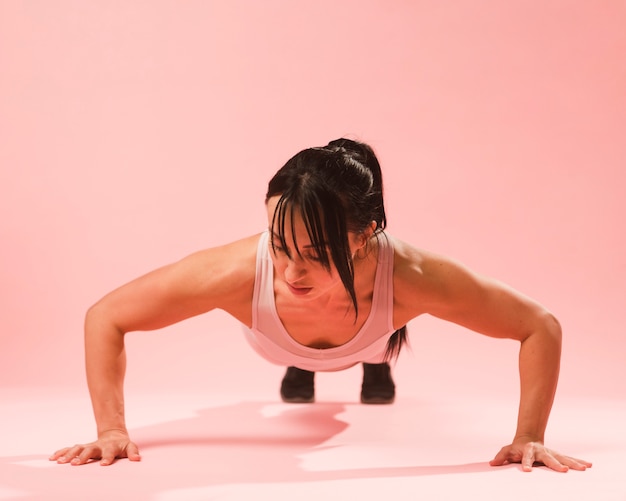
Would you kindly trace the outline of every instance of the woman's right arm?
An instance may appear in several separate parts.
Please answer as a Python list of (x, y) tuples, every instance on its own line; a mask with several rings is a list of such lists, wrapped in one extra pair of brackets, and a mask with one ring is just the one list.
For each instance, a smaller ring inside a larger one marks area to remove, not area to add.
[(244, 323), (249, 325), (258, 235), (226, 246), (198, 252), (178, 262), (156, 270), (125, 285), (107, 295), (89, 309), (85, 321), (85, 349), (87, 380), (97, 427), (97, 441), (63, 448), (49, 458), (60, 463), (83, 464), (99, 458), (102, 465), (109, 465), (117, 458), (127, 457), (131, 460), (140, 460), (137, 446), (130, 440), (125, 421), (123, 387), (126, 364), (124, 337), (130, 331), (158, 329), (217, 308), (222, 308)]
[(124, 344), (124, 333), (113, 325), (99, 306), (95, 305), (88, 312), (85, 323), (85, 349), (87, 380), (97, 427), (97, 440), (87, 444), (78, 444), (72, 447), (67, 447), (55, 452), (50, 459), (59, 463), (84, 464), (94, 459), (100, 459), (100, 464), (104, 466), (112, 464), (116, 458), (128, 457), (132, 461), (140, 460), (138, 447), (130, 439), (125, 422), (123, 388), (126, 360)]

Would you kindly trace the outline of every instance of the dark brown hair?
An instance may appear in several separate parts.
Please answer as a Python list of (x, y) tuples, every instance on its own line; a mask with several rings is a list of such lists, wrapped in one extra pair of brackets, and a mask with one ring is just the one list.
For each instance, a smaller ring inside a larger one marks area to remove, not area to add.
[[(273, 247), (275, 243), (273, 235), (277, 235), (280, 245), (284, 250), (289, 248), (285, 239), (285, 225), (287, 220), (291, 221), (295, 252), (300, 253), (293, 229), (295, 210), (302, 217), (315, 253), (323, 267), (330, 271), (331, 260), (354, 306), (356, 320), (359, 313), (354, 285), (354, 267), (349, 245), (348, 232), (362, 233), (374, 220), (376, 224), (375, 235), (381, 234), (387, 223), (384, 209), (382, 175), (380, 165), (371, 147), (363, 143), (341, 138), (330, 142), (327, 146), (306, 149), (293, 156), (270, 180), (266, 196), (266, 203), (271, 197), (280, 196), (278, 201), (271, 225)], [(397, 357), (402, 345), (406, 340), (406, 327), (394, 332), (388, 343), (385, 359)]]

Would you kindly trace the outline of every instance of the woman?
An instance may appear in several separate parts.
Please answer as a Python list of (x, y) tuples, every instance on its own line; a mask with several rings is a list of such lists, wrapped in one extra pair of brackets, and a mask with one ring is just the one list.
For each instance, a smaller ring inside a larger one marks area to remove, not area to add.
[(124, 418), (123, 383), (125, 367), (124, 334), (131, 331), (157, 329), (219, 307), (246, 325), (246, 336), (256, 351), (272, 362), (309, 371), (340, 370), (362, 362), (380, 365), (396, 355), (405, 339), (404, 325), (425, 312), (492, 337), (518, 339), (521, 391), (517, 428), (512, 443), (502, 448), (491, 462), (494, 466), (519, 461), (527, 472), (538, 462), (558, 471), (583, 470), (592, 464), (548, 450), (542, 443), (557, 384), (562, 332), (556, 319), (539, 304), (496, 282), (475, 274), (450, 259), (416, 248), (386, 234), (380, 170), (370, 147), (342, 138), (322, 148), (305, 149), (287, 162), (270, 181), (266, 199), (268, 231), (221, 247), (204, 250), (145, 275), (108, 294), (88, 310), (85, 323), (85, 339), (87, 378), (98, 430), (97, 441), (58, 450), (49, 459), (77, 465), (99, 458), (102, 465), (109, 465), (117, 458), (140, 459), (138, 448), (129, 437)]
[[(360, 224), (366, 226), (374, 221), (380, 233), (386, 226), (381, 168), (375, 154), (368, 145), (343, 139), (330, 142), (325, 149), (337, 153), (350, 152), (344, 160), (356, 162), (353, 167), (359, 167), (352, 173), (346, 170), (342, 172), (341, 178), (345, 186), (337, 187), (338, 195), (349, 196), (360, 204), (354, 207), (354, 218), (363, 220)], [(401, 347), (406, 341), (406, 327), (401, 327), (391, 336), (384, 359), (373, 363), (363, 362), (363, 379), (360, 398), (362, 403), (371, 404), (388, 404), (393, 402), (395, 397), (395, 385), (392, 378), (388, 360), (398, 355)], [(292, 403), (308, 403), (314, 401), (314, 372), (293, 366), (289, 366), (281, 383), (280, 392), (282, 401)], [(299, 186), (298, 178), (301, 174), (301, 170), (288, 167), (277, 174), (270, 184), (265, 203), (272, 197), (284, 194), (293, 200), (294, 194), (288, 194)], [(343, 204), (333, 209), (340, 212), (344, 211)], [(364, 174), (365, 185), (359, 183)], [(365, 168), (369, 173), (358, 171)], [(306, 165), (306, 159), (299, 159)], [(341, 162), (334, 167), (341, 167)]]

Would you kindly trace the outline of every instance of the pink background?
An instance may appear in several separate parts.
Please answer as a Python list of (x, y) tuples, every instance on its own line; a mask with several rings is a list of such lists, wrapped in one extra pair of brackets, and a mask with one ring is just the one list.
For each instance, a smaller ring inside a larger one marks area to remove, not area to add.
[[(413, 244), (453, 256), (478, 271), (495, 276), (549, 306), (566, 330), (559, 399), (626, 402), (624, 321), (626, 113), (626, 4), (621, 1), (356, 1), (67, 1), (5, 1), (0, 3), (0, 388), (8, 395), (81, 395), (80, 419), (90, 420), (84, 386), (81, 325), (85, 310), (104, 293), (146, 271), (198, 250), (261, 231), (265, 224), (263, 201), (267, 180), (295, 151), (345, 135), (370, 143), (378, 153), (384, 174), (390, 233)], [(128, 393), (157, 392), (276, 396), (282, 370), (257, 358), (243, 341), (237, 323), (218, 311), (157, 332), (129, 334)], [(396, 370), (399, 394), (502, 399), (516, 394), (516, 345), (479, 337), (454, 326), (423, 317), (410, 324), (412, 351), (403, 354)], [(360, 376), (357, 371), (320, 376), (321, 391), (339, 388), (354, 393)], [(67, 433), (58, 442), (82, 440)]]
[[(82, 374), (81, 326), (84, 310), (108, 290), (146, 271), (195, 251), (264, 229), (263, 198), (268, 178), (296, 151), (346, 134), (371, 143), (379, 154), (385, 176), (390, 232), (417, 245), (448, 254), (480, 271), (495, 276), (545, 303), (561, 319), (566, 331), (563, 391), (581, 394), (617, 391), (618, 370), (626, 345), (623, 334), (624, 284), (626, 279), (624, 169), (626, 162), (626, 76), (623, 2), (456, 2), (299, 2), (2, 2), (0, 33), (1, 198), (1, 384), (72, 384)], [(240, 335), (234, 325), (219, 333), (211, 333), (215, 318), (180, 326), (158, 350), (184, 344), (186, 357), (212, 356), (217, 336)], [(453, 332), (453, 328), (436, 323), (427, 329), (413, 328), (416, 345)], [(465, 334), (454, 343), (481, 343)], [(465, 352), (445, 342), (451, 356)]]

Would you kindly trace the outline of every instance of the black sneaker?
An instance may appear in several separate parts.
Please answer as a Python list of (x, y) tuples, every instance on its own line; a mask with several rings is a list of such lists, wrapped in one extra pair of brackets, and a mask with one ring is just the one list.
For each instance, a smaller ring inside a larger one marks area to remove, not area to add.
[(281, 384), (280, 392), (283, 402), (290, 403), (312, 403), (314, 400), (314, 372), (304, 370), (294, 367), (288, 367)]
[(363, 380), (361, 392), (361, 402), (365, 404), (392, 404), (395, 398), (395, 385), (391, 376), (391, 371), (388, 363), (374, 364), (363, 363)]

